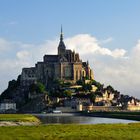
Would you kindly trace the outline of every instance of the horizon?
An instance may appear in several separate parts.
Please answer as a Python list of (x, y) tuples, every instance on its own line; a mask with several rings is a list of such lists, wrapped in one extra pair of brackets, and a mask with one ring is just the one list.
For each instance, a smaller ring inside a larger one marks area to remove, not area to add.
[(96, 80), (106, 85), (110, 85), (123, 94), (126, 94), (140, 98), (139, 90), (140, 78), (139, 72), (140, 66), (140, 22), (139, 18), (140, 10), (139, 8), (140, 2), (136, 0), (133, 1), (129, 0), (124, 0), (123, 2), (120, 0), (113, 2), (110, 0), (105, 2), (104, 0), (100, 1), (96, 0), (92, 1), (71, 1), (67, 2), (63, 0), (41, 1), (39, 2), (31, 0), (31, 1), (18, 2), (15, 0), (9, 2), (10, 1), (1, 1), (0, 10), (0, 66), (0, 93), (6, 89), (9, 81), (16, 78), (21, 72), (23, 67), (29, 67), (34, 66), (37, 61), (42, 61), (43, 55), (48, 54), (56, 54), (57, 46), (58, 46), (61, 24), (63, 25), (64, 41), (68, 49), (74, 50), (79, 53), (81, 59), (85, 61), (89, 60), (89, 64), (93, 70), (95, 79)]

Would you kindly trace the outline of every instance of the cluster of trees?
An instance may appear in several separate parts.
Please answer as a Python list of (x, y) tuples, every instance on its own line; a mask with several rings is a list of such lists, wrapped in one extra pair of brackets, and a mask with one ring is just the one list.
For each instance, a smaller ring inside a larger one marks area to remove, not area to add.
[[(72, 92), (71, 90), (67, 90), (66, 88), (73, 85), (73, 84), (69, 82), (65, 82), (62, 80), (54, 80), (52, 85), (50, 89), (49, 90), (49, 96), (56, 97), (70, 97), (72, 96)], [(85, 83), (85, 81), (83, 80), (78, 80), (76, 84), (79, 85), (80, 85), (83, 87), (76, 89), (76, 92), (82, 91), (83, 92), (89, 92), (92, 90), (92, 86), (93, 84), (99, 88), (103, 86), (98, 82), (97, 82), (94, 80), (89, 83)]]
[(72, 92), (69, 90), (64, 90), (59, 88), (55, 89), (57, 88), (52, 88), (49, 92), (49, 96), (54, 97), (58, 97), (62, 98), (66, 97), (70, 98), (72, 96)]
[(34, 83), (29, 86), (29, 90), (31, 93), (34, 92), (38, 93), (42, 93), (46, 92), (46, 88), (45, 87), (41, 82), (36, 82), (38, 83)]
[(77, 84), (82, 86), (83, 87), (79, 90), (87, 92), (88, 90), (90, 92), (92, 89), (92, 85), (96, 86), (98, 91), (102, 90), (104, 85), (99, 82), (95, 81), (96, 80), (92, 80), (88, 83), (85, 83), (85, 80), (81, 79), (83, 80), (79, 80), (78, 79)]
[(72, 96), (72, 92), (70, 90), (66, 90), (64, 89), (72, 85), (73, 85), (73, 84), (69, 82), (65, 82), (62, 80), (55, 79), (53, 82), (53, 83), (50, 89), (49, 90), (49, 96), (54, 97), (71, 97)]
[[(72, 96), (72, 91), (66, 88), (72, 86), (73, 84), (69, 82), (65, 82), (62, 80), (54, 80), (55, 81), (52, 81), (51, 89), (50, 87), (47, 91), (49, 92), (46, 92), (46, 87), (40, 82), (34, 83), (29, 86), (29, 90), (27, 92), (39, 94), (42, 93), (46, 94), (51, 97), (64, 97), (71, 98)], [(83, 80), (78, 80), (76, 84), (79, 85), (81, 85), (81, 88), (77, 88), (76, 90), (77, 94), (78, 92), (86, 95), (88, 93), (90, 97), (91, 101), (95, 102), (96, 95), (101, 95), (103, 90), (105, 89), (103, 84), (94, 80), (92, 80), (88, 83), (85, 82), (85, 79), (81, 79)], [(17, 79), (18, 80), (13, 80), (9, 82), (8, 87), (5, 91), (1, 94), (0, 99), (12, 99), (13, 95), (20, 86), (20, 74)], [(107, 90), (112, 92), (115, 93), (116, 93), (116, 98), (120, 95), (119, 92), (115, 91), (112, 86), (111, 87), (110, 85), (106, 87)], [(97, 90), (95, 92), (91, 92), (92, 88), (92, 84), (93, 85), (97, 87)]]

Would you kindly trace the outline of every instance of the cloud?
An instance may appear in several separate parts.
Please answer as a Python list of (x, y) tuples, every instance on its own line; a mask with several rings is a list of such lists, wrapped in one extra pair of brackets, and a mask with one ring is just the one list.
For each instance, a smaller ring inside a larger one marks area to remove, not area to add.
[(24, 50), (25, 51), (20, 51), (16, 53), (18, 54), (16, 54), (18, 59), (27, 59), (30, 55), (30, 53), (29, 52)]
[(108, 38), (104, 40), (99, 41), (99, 42), (101, 45), (104, 44), (112, 42), (114, 39), (111, 37)]
[(1, 53), (9, 49), (9, 41), (8, 43), (5, 39), (1, 38), (0, 39), (0, 53)]
[(122, 49), (116, 49), (112, 51), (111, 56), (115, 58), (122, 57), (124, 57), (126, 53), (126, 50)]
[[(104, 44), (100, 42), (97, 38), (88, 34), (80, 34), (72, 37), (66, 38), (64, 41), (67, 48), (79, 52), (80, 56), (84, 61), (89, 60), (91, 66), (94, 72), (95, 78), (96, 80), (101, 82), (106, 85), (111, 84), (115, 89), (119, 90), (123, 94), (127, 94), (136, 96), (140, 98), (140, 93), (139, 95), (140, 87), (139, 89), (140, 81), (140, 76), (139, 72), (140, 68), (140, 39), (137, 43), (132, 49), (128, 56), (127, 51), (121, 48), (111, 49), (104, 47)], [(27, 44), (20, 42), (12, 42), (5, 39), (0, 38), (0, 52), (4, 56), (0, 55), (0, 80), (3, 82), (0, 82), (1, 92), (5, 89), (9, 80), (16, 78), (20, 74), (23, 67), (30, 67), (34, 66), (37, 61), (42, 61), (43, 55), (46, 54), (56, 54), (59, 41), (59, 37), (53, 40), (47, 40), (38, 45), (34, 44)], [(109, 39), (107, 39), (106, 43), (109, 43)]]
[[(110, 56), (114, 58), (124, 57), (123, 56), (125, 55), (126, 51), (127, 50), (122, 49), (118, 49), (118, 48), (114, 50), (109, 50), (111, 49), (105, 48), (100, 46), (100, 42), (94, 37), (88, 34), (79, 34), (81, 35), (77, 35), (73, 37), (66, 39), (66, 44), (68, 44), (68, 47), (74, 50), (75, 50), (81, 54), (91, 54), (106, 55)], [(106, 43), (110, 41), (108, 40), (113, 40), (110, 38), (109, 37), (106, 41)]]
[(92, 63), (95, 65), (92, 65), (94, 70), (95, 70), (95, 76), (98, 81), (100, 81), (106, 85), (111, 84), (123, 94), (128, 94), (132, 96), (136, 96), (136, 97), (140, 98), (140, 86), (139, 88), (140, 82), (140, 76), (139, 72), (140, 68), (140, 41), (138, 41), (137, 45), (133, 48), (132, 49), (129, 56), (117, 59), (111, 59), (103, 58), (101, 59), (97, 58), (93, 58), (96, 60)]

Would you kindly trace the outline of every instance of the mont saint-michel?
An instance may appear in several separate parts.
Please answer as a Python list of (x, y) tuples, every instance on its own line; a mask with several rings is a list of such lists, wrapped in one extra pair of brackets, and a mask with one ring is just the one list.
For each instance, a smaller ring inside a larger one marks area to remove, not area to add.
[(86, 62), (82, 61), (79, 54), (73, 50), (67, 49), (67, 48), (64, 42), (62, 28), (61, 26), (60, 40), (57, 47), (58, 51), (56, 55), (44, 55), (42, 62), (37, 62), (34, 67), (23, 68), (21, 73), (18, 77), (17, 80), (13, 80), (9, 82), (8, 88), (1, 94), (0, 99), (1, 103), (0, 108), (0, 112), (4, 113), (17, 112), (27, 113), (28, 112), (38, 112), (36, 113), (43, 112), (50, 112), (53, 110), (60, 110), (63, 112), (91, 111), (110, 111), (133, 110), (140, 110), (140, 102), (137, 98), (130, 96), (121, 94), (120, 92), (116, 90), (110, 85), (106, 87), (102, 84), (94, 79), (93, 72), (88, 61)]
[(140, 0), (66, 0), (1, 0), (0, 3), (0, 140), (140, 140)]
[(36, 67), (27, 68), (23, 68), (21, 76), (21, 85), (24, 87), (26, 87), (33, 83), (37, 81), (39, 81), (45, 85), (47, 88), (51, 82), (55, 80), (62, 80), (65, 82), (76, 83), (76, 82), (84, 77), (88, 77), (89, 79), (93, 79), (93, 73), (88, 63), (88, 60), (87, 62), (83, 62), (80, 58), (79, 54), (74, 51), (66, 49), (65, 42), (64, 44), (63, 38), (63, 34), (62, 29), (61, 27), (60, 41), (58, 47), (58, 54), (56, 55), (44, 55), (43, 60), (43, 62), (36, 62), (38, 63), (34, 66)]

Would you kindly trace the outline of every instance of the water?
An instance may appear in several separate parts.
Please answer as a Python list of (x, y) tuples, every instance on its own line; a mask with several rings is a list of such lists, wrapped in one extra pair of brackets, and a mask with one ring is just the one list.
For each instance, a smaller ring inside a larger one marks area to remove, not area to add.
[(133, 123), (138, 121), (127, 120), (121, 119), (119, 119), (106, 118), (96, 117), (80, 116), (79, 116), (72, 114), (38, 114), (35, 116), (38, 116), (42, 123), (45, 124), (100, 124), (105, 123), (103, 124), (122, 123)]

